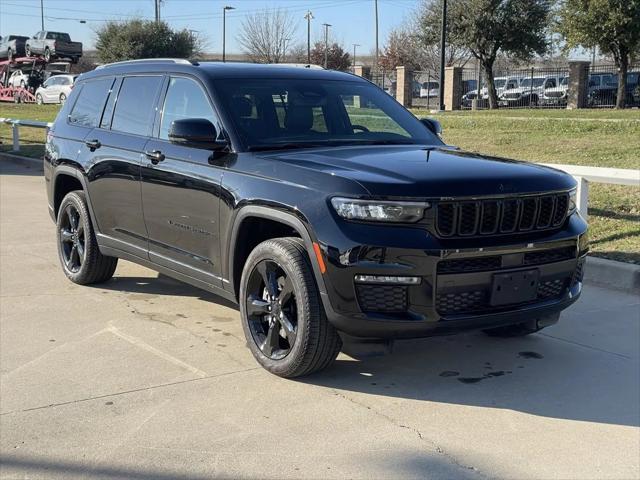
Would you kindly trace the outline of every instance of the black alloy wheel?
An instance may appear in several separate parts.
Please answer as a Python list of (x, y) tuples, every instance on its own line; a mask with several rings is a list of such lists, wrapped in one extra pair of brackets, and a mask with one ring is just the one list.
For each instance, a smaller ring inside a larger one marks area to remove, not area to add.
[(287, 356), (295, 344), (297, 333), (297, 316), (296, 298), (292, 281), (282, 267), (273, 260), (262, 260), (254, 268), (249, 277), (247, 288), (246, 309), (250, 329), (253, 340), (264, 355), (273, 360), (280, 360)]
[(60, 223), (60, 237), (62, 258), (66, 266), (70, 272), (75, 273), (80, 270), (85, 260), (85, 251), (86, 239), (84, 227), (80, 218), (80, 214), (73, 204), (68, 204), (63, 212), (59, 213), (62, 217)]

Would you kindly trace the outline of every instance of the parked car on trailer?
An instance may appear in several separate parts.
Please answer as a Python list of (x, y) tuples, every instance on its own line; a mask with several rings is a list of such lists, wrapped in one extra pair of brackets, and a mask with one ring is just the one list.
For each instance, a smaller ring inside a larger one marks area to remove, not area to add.
[(29, 85), (29, 73), (22, 70), (15, 70), (9, 77), (8, 82), (8, 86), (16, 87), (25, 88)]
[(77, 76), (75, 75), (61, 74), (49, 77), (35, 92), (36, 99), (36, 103), (40, 104), (49, 103), (57, 103), (64, 104), (70, 94)]
[(47, 62), (54, 58), (69, 58), (73, 63), (77, 63), (83, 54), (81, 42), (72, 41), (68, 33), (48, 31), (41, 31), (28, 40), (27, 39), (25, 48), (27, 56), (42, 55)]
[(8, 35), (0, 38), (0, 60), (6, 59), (11, 60), (16, 57), (21, 57), (25, 55), (25, 44), (29, 37), (16, 35)]

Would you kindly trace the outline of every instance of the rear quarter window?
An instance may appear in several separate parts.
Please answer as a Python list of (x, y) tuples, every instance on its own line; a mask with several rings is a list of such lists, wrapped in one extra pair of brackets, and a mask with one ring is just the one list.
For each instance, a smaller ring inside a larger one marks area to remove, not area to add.
[(93, 128), (99, 125), (100, 120), (108, 94), (114, 81), (114, 77), (108, 77), (84, 82), (81, 86), (81, 90), (68, 118), (69, 123), (74, 125)]

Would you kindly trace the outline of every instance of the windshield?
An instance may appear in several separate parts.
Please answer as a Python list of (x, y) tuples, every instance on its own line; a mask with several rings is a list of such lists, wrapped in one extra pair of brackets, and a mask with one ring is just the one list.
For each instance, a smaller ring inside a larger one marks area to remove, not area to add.
[[(520, 83), (520, 87), (523, 88), (530, 87), (531, 85), (531, 78), (524, 78)], [(542, 86), (544, 82), (544, 78), (534, 78), (533, 81), (533, 87), (538, 87)]]
[(410, 144), (442, 145), (441, 141), (411, 114), (387, 94), (375, 86), (361, 81), (343, 81), (339, 80), (262, 78), (258, 79), (223, 79), (215, 81), (215, 87), (244, 147), (250, 150), (263, 150), (283, 148), (300, 148), (329, 145)]
[(502, 88), (506, 83), (506, 79), (495, 79), (494, 82), (495, 87), (498, 88)]
[(421, 86), (425, 89), (435, 89), (439, 88), (439, 83), (437, 82), (424, 82)]

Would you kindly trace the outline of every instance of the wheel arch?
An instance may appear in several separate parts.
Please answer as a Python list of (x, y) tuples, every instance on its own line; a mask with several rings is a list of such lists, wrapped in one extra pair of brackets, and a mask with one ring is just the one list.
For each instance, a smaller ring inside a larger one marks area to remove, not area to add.
[(250, 205), (242, 208), (236, 216), (227, 245), (228, 259), (228, 272), (229, 284), (237, 300), (239, 293), (239, 284), (244, 264), (246, 259), (255, 246), (265, 240), (287, 236), (296, 236), (302, 239), (309, 258), (318, 287), (321, 293), (326, 293), (324, 282), (321, 271), (315, 256), (314, 241), (312, 235), (301, 219), (292, 213), (267, 207)]
[(70, 192), (76, 190), (80, 190), (84, 191), (90, 216), (94, 231), (99, 232), (98, 226), (96, 222), (87, 186), (87, 181), (84, 172), (78, 164), (74, 163), (64, 163), (56, 166), (52, 180), (53, 190), (52, 195), (54, 220), (58, 219), (57, 218), (59, 207), (64, 197)]

